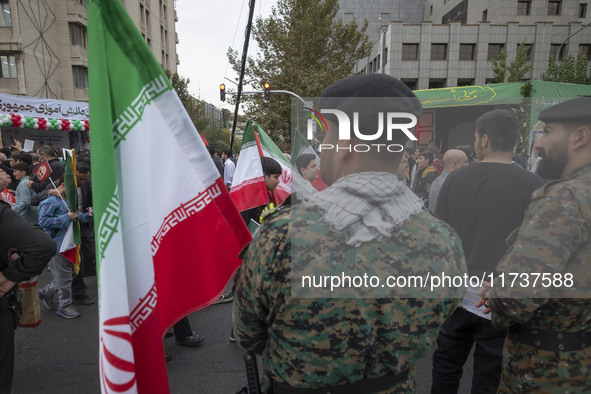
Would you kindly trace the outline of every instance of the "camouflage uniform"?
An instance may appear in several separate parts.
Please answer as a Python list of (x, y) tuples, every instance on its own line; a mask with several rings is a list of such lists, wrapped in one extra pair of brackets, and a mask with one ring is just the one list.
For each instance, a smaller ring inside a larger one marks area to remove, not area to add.
[(495, 285), (490, 293), (493, 324), (498, 328), (507, 327), (517, 324), (536, 330), (544, 330), (560, 333), (586, 332), (589, 338), (586, 349), (575, 351), (551, 351), (515, 341), (509, 335), (505, 343), (503, 355), (503, 370), (499, 391), (505, 393), (529, 392), (542, 393), (591, 393), (591, 268), (589, 264), (591, 260), (591, 163), (574, 170), (564, 179), (549, 183), (535, 192), (522, 225), (509, 239), (514, 244), (497, 267), (498, 271), (508, 273), (572, 273), (574, 286), (548, 289), (541, 287), (511, 287), (506, 282), (504, 290)]
[[(298, 388), (314, 388), (341, 385), (393, 373), (410, 372), (402, 381), (384, 392), (391, 393), (414, 392), (414, 361), (428, 353), (435, 340), (440, 326), (455, 309), (465, 289), (448, 289), (446, 296), (433, 295), (438, 298), (403, 298), (394, 289), (390, 298), (362, 298), (371, 294), (356, 294), (359, 298), (292, 298), (292, 257), (298, 249), (298, 264), (321, 260), (320, 266), (341, 266), (348, 256), (355, 255), (358, 272), (382, 272), (381, 279), (387, 275), (434, 275), (443, 271), (450, 275), (462, 275), (466, 270), (461, 243), (452, 228), (423, 211), (412, 216), (388, 237), (367, 242), (356, 248), (345, 244), (343, 232), (322, 224), (322, 215), (318, 208), (297, 205), (280, 210), (266, 218), (251, 245), (237, 277), (233, 316), (237, 342), (243, 349), (263, 355), (264, 370), (276, 381)], [(427, 289), (421, 289), (422, 297), (432, 296)]]

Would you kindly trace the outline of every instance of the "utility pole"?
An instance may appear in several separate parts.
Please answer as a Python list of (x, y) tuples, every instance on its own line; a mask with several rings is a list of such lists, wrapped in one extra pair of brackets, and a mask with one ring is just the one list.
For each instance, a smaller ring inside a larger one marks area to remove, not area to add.
[(250, 0), (249, 7), (250, 6), (248, 23), (246, 28), (244, 45), (243, 49), (241, 67), (237, 91), (235, 108), (233, 122), (230, 145), (230, 151), (232, 151), (233, 144), (236, 127), (241, 95), (242, 91), (242, 87), (247, 59), (247, 55), (254, 12), (255, 0)]

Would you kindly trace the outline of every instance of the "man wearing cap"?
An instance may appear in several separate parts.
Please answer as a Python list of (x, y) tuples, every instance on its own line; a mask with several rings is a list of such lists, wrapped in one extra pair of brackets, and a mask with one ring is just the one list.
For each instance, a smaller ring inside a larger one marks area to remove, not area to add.
[[(529, 392), (591, 393), (591, 249), (591, 111), (591, 97), (582, 97), (558, 104), (541, 112), (538, 118), (545, 123), (544, 134), (540, 141), (542, 160), (538, 169), (540, 176), (556, 180), (545, 185), (534, 193), (522, 225), (510, 238), (511, 248), (499, 263), (498, 272), (507, 278), (512, 274), (520, 275), (513, 286), (507, 283), (502, 287), (496, 278), (492, 288), (485, 285), (479, 293), (489, 299), (493, 324), (499, 328), (509, 328), (503, 354), (503, 369), (499, 391), (504, 393)], [(489, 304), (484, 298), (479, 304)], [(538, 283), (533, 284), (537, 275)]]
[[(375, 140), (374, 151), (364, 151), (368, 140), (359, 137), (359, 132), (366, 135), (376, 134), (379, 113), (404, 112), (420, 118), (421, 106), (415, 95), (400, 81), (384, 74), (352, 76), (338, 81), (325, 88), (318, 107), (329, 125), (321, 150), (321, 177), (330, 186), (323, 191), (304, 197), (300, 203), (278, 211), (265, 219), (248, 250), (236, 280), (233, 318), (237, 343), (247, 351), (262, 354), (265, 374), (270, 378), (276, 394), (332, 392), (339, 393), (414, 392), (414, 361), (428, 353), (440, 326), (456, 307), (463, 290), (452, 288), (430, 290), (402, 283), (411, 276), (421, 279), (445, 272), (450, 275), (462, 275), (466, 268), (459, 239), (450, 227), (424, 210), (422, 201), (396, 177), (407, 136), (401, 130)], [(356, 133), (341, 126), (345, 115), (352, 119), (357, 112), (358, 127)], [(331, 276), (332, 283), (317, 283)], [(346, 277), (353, 278), (353, 284), (346, 285)], [(377, 144), (393, 148), (377, 150)], [(336, 286), (336, 279), (344, 281)]]

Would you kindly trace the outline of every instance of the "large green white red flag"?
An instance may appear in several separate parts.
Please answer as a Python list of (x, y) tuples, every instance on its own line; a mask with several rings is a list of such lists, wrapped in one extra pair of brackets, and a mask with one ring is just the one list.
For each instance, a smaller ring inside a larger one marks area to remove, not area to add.
[(268, 199), (260, 157), (262, 156), (274, 158), (282, 166), (282, 173), (280, 177), (280, 183), (274, 193), (275, 204), (281, 204), (291, 192), (291, 185), (292, 175), (290, 162), (262, 128), (262, 127), (248, 118), (243, 137), (243, 141), (231, 189), (231, 194), (239, 211), (250, 209), (268, 203)]
[(89, 0), (88, 6), (89, 89), (91, 117), (96, 126), (91, 138), (93, 195), (99, 288), (100, 377), (102, 393), (169, 393), (162, 338), (167, 328), (184, 316), (208, 305), (218, 298), (232, 274), (239, 265), (238, 253), (250, 239), (250, 235), (200, 137), (164, 73), (119, 0)]

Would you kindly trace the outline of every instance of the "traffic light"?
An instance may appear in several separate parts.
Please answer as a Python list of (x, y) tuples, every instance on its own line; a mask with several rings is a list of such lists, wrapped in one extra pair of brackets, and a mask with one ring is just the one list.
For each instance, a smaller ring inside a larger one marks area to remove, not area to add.
[(220, 99), (223, 103), (225, 101), (226, 97), (226, 95), (225, 84), (220, 84)]
[(264, 86), (264, 99), (265, 101), (269, 101), (270, 99), (270, 84), (269, 82), (265, 82), (263, 86)]

